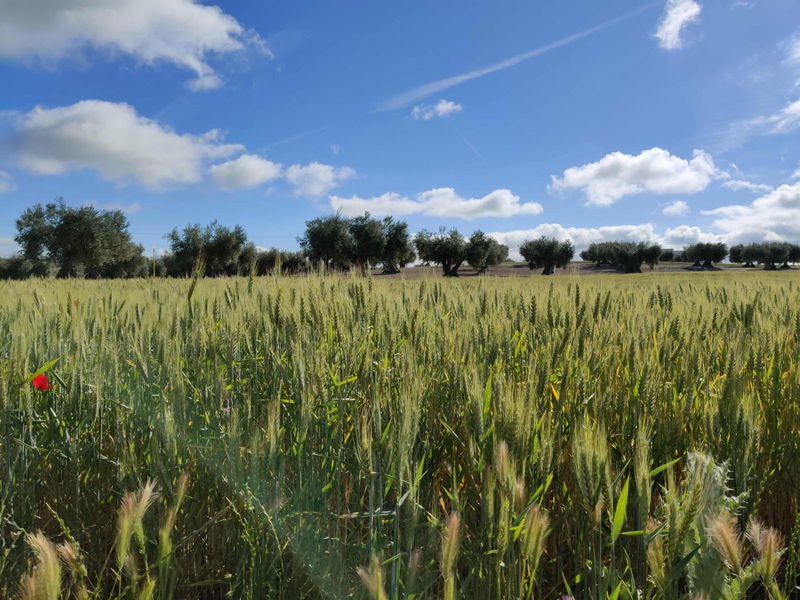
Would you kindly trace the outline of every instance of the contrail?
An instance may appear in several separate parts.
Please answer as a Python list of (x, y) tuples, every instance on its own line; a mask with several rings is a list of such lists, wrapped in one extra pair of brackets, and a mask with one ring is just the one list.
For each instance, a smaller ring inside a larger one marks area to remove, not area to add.
[(465, 143), (483, 164), (483, 165), (487, 167), (489, 166), (487, 162), (483, 156), (467, 138), (463, 134), (453, 123), (453, 128)]
[(373, 112), (382, 112), (401, 108), (421, 99), (450, 88), (467, 81), (481, 77), (488, 74), (507, 69), (527, 60), (567, 45), (637, 16), (641, 13), (660, 5), (660, 2), (653, 2), (628, 12), (622, 15), (585, 30), (533, 50), (512, 57), (487, 67), (462, 74), (431, 82), (392, 97), (379, 104)]

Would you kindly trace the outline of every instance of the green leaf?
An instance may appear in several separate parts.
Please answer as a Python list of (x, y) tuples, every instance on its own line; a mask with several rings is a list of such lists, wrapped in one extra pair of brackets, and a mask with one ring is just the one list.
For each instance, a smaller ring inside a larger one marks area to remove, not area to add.
[(627, 507), (629, 484), (629, 478), (627, 478), (619, 497), (614, 514), (613, 518), (611, 534), (611, 544), (615, 543), (621, 532), (625, 519)]
[(484, 387), (483, 398), (483, 404), (482, 409), (484, 423), (488, 420), (489, 415), (491, 406), (492, 388), (493, 378), (491, 373), (486, 382)]
[(649, 474), (650, 477), (653, 477), (663, 471), (677, 463), (681, 458), (677, 458), (664, 464), (651, 471)]
[(609, 600), (617, 600), (618, 597), (622, 586), (622, 581), (620, 581), (612, 593), (609, 597)]
[(59, 361), (61, 357), (58, 357), (46, 363), (42, 366), (36, 371), (27, 378), (31, 379), (39, 375), (45, 373), (53, 367)]

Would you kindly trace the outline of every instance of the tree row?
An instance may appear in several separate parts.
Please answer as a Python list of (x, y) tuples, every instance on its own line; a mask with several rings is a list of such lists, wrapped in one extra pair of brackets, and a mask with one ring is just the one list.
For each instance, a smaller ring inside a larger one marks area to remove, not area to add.
[[(303, 235), (298, 240), (301, 251), (263, 250), (250, 243), (242, 226), (226, 227), (215, 222), (205, 226), (190, 224), (180, 230), (174, 229), (164, 236), (170, 248), (163, 256), (147, 258), (143, 247), (132, 241), (126, 216), (119, 210), (100, 210), (92, 206), (70, 207), (61, 201), (26, 209), (16, 222), (17, 234), (15, 239), (22, 249), (17, 255), (0, 261), (0, 279), (22, 279), (33, 276), (44, 277), (126, 278), (156, 276), (182, 277), (197, 274), (208, 276), (227, 276), (243, 274), (264, 275), (274, 273), (297, 274), (313, 270), (340, 271), (356, 270), (366, 273), (378, 267), (386, 274), (398, 273), (401, 268), (416, 262), (440, 267), (444, 276), (455, 277), (466, 264), (479, 274), (508, 260), (509, 249), (480, 230), (466, 237), (457, 230), (422, 231), (411, 237), (406, 223), (392, 218), (376, 219), (367, 214), (352, 218), (335, 215), (309, 220)], [(800, 246), (783, 242), (764, 242), (728, 247), (722, 243), (697, 243), (678, 251), (647, 242), (607, 241), (592, 244), (579, 255), (582, 260), (627, 273), (641, 272), (643, 264), (653, 267), (660, 262), (692, 262), (690, 269), (716, 269), (715, 265), (729, 257), (731, 262), (750, 267), (761, 265), (768, 270), (788, 268), (790, 263), (800, 262)], [(518, 250), (530, 269), (540, 269), (545, 276), (569, 265), (575, 254), (573, 242), (542, 237), (524, 241)]]

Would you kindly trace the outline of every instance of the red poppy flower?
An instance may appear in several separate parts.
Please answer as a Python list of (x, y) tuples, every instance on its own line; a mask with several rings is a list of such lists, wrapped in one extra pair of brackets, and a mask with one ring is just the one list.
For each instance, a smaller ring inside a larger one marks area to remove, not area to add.
[(48, 391), (51, 387), (48, 378), (45, 374), (39, 374), (32, 378), (32, 383), (34, 387), (38, 390), (43, 391)]

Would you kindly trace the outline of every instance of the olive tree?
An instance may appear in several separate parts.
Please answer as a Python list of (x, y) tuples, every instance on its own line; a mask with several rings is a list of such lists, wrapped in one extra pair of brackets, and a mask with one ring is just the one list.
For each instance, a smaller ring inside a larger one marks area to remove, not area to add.
[(571, 241), (560, 241), (554, 238), (541, 237), (537, 239), (524, 241), (519, 250), (531, 270), (535, 268), (543, 268), (542, 275), (550, 275), (554, 274), (556, 268), (565, 268), (573, 258), (574, 254), (574, 246)]
[(458, 277), (458, 270), (467, 258), (467, 242), (457, 230), (453, 229), (448, 232), (441, 230), (437, 233), (433, 233), (426, 230), (421, 231), (415, 236), (414, 241), (419, 259), (426, 262), (441, 265), (444, 276), (453, 277)]
[(686, 247), (684, 250), (684, 256), (688, 259), (694, 261), (693, 267), (701, 267), (709, 269), (714, 268), (713, 263), (723, 261), (728, 254), (728, 248), (726, 244), (722, 243), (705, 243), (701, 242)]
[(383, 272), (389, 274), (400, 272), (400, 268), (414, 262), (416, 258), (412, 241), (408, 232), (408, 225), (404, 222), (395, 220), (391, 217), (385, 217), (382, 224), (386, 242), (384, 248), (381, 263), (383, 267)]
[(309, 259), (313, 262), (321, 262), (325, 269), (338, 269), (343, 270), (349, 268), (354, 253), (353, 248), (353, 241), (348, 220), (338, 214), (332, 216), (317, 218), (307, 222), (305, 234), (297, 240)]
[(506, 260), (508, 256), (508, 247), (501, 244), (481, 231), (477, 231), (472, 234), (467, 243), (466, 252), (466, 259), (469, 265), (479, 274), (485, 273), (489, 267), (500, 264)]
[(22, 256), (29, 262), (32, 274), (45, 275), (49, 270), (49, 265), (54, 265), (60, 278), (83, 276), (90, 277), (131, 277), (146, 274), (146, 260), (143, 255), (143, 248), (132, 241), (128, 229), (128, 222), (123, 212), (118, 210), (99, 210), (92, 206), (70, 207), (61, 200), (45, 205), (38, 204), (24, 211), (16, 222), (18, 234), (15, 238), (22, 248)]

